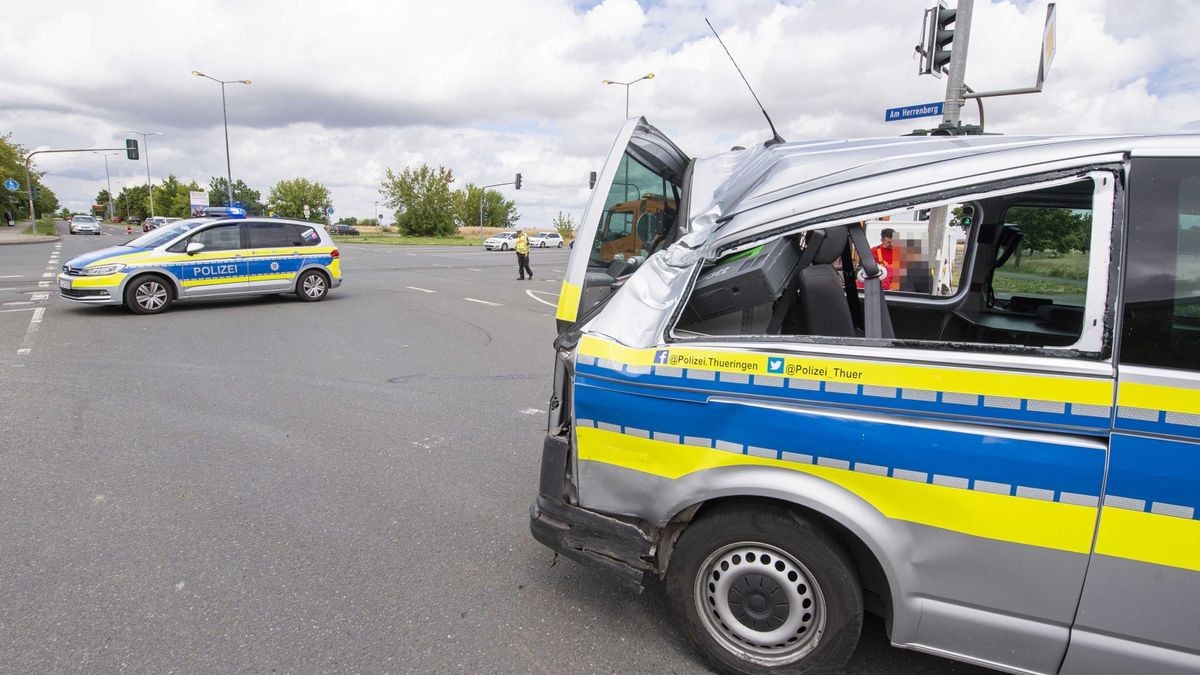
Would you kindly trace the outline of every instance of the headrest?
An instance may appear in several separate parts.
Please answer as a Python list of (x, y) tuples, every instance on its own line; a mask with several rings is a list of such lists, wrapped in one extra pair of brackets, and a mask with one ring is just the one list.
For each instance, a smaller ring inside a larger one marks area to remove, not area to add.
[(828, 265), (839, 259), (846, 246), (849, 235), (845, 225), (810, 231), (807, 235), (806, 245), (801, 260), (801, 266), (816, 265)]

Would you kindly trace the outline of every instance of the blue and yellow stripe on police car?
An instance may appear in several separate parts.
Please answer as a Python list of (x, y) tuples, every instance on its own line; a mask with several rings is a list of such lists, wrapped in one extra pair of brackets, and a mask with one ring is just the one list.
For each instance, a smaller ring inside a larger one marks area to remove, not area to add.
[[(631, 349), (590, 335), (580, 341), (576, 363), (576, 430), (580, 460), (609, 464), (670, 479), (722, 466), (768, 465), (817, 475), (859, 495), (889, 517), (992, 539), (1080, 553), (1090, 552), (1104, 470), (1105, 446), (1112, 422), (1113, 383), (1107, 379), (989, 371), (958, 367), (895, 364), (674, 346), (666, 349)], [(1145, 512), (1125, 510), (1102, 522), (1097, 552), (1187, 569), (1200, 569), (1200, 545), (1174, 546), (1153, 538), (1187, 536), (1200, 543), (1200, 522), (1178, 505), (1146, 501)], [(847, 410), (874, 408), (882, 412), (873, 429), (857, 421), (840, 426), (829, 421)], [(726, 405), (724, 400), (773, 401), (808, 411), (748, 413), (755, 405)], [(904, 426), (905, 443), (889, 443), (889, 426)], [(968, 422), (966, 436), (953, 428), (955, 416)], [(1105, 515), (1119, 502), (1110, 497), (1104, 504)], [(874, 443), (846, 442), (857, 437)]]

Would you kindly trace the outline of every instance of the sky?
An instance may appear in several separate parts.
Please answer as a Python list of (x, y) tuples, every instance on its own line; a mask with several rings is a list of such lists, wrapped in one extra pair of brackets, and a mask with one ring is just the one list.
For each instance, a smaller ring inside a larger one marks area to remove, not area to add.
[[(129, 130), (162, 132), (149, 138), (149, 170), (155, 182), (170, 174), (202, 184), (226, 172), (220, 84), (190, 75), (194, 69), (223, 80), (251, 79), (252, 85), (226, 85), (231, 173), (264, 195), (280, 180), (305, 176), (330, 188), (336, 217), (371, 217), (384, 173), (426, 163), (452, 169), (456, 186), (507, 182), (522, 172), (523, 189), (497, 188), (518, 205), (521, 226), (548, 229), (559, 211), (579, 219), (588, 198), (588, 173), (600, 169), (625, 115), (626, 88), (602, 83), (656, 74), (629, 87), (629, 114), (644, 116), (694, 158), (766, 140), (771, 136), (753, 99), (704, 21), (713, 23), (786, 140), (900, 135), (937, 119), (884, 122), (884, 109), (943, 100), (946, 80), (919, 75), (915, 49), (927, 0), (557, 1), (553, 0), (337, 2), (234, 0), (43, 0), (7, 6), (0, 52), (0, 131), (28, 149), (122, 147)], [(1200, 131), (1200, 3), (1192, 0), (1060, 0), (1057, 9), (1057, 52), (1042, 93), (985, 100), (987, 131), (1011, 134)], [(1044, 0), (975, 0), (965, 82), (977, 91), (1030, 87), (1036, 79), (1046, 8)], [(105, 185), (104, 160), (90, 153), (37, 156), (36, 165), (66, 208), (84, 212)], [(126, 160), (122, 154), (108, 159), (113, 189), (146, 182), (146, 162)], [(977, 123), (975, 105), (968, 103), (962, 121)]]

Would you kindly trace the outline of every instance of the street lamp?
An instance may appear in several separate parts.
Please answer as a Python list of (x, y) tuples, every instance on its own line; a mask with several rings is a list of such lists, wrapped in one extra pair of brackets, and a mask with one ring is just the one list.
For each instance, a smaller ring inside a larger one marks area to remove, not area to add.
[(147, 183), (149, 194), (151, 217), (155, 215), (152, 186), (150, 176), (148, 140), (148, 135), (162, 135), (161, 132), (141, 132), (133, 130), (126, 130), (130, 133), (141, 135), (143, 138), (143, 144), (147, 174)]
[(93, 151), (94, 154), (101, 155), (104, 159), (106, 174), (106, 178), (108, 189), (108, 206), (109, 220), (112, 221), (115, 215), (113, 208), (111, 180), (107, 160), (107, 156), (111, 154), (119, 154), (115, 152), (101, 152)]
[(239, 83), (248, 85), (252, 83), (249, 79), (237, 80), (221, 80), (207, 75), (201, 72), (194, 70), (190, 73), (194, 76), (206, 78), (218, 83), (221, 85), (222, 102), (227, 162), (227, 206), (233, 207), (232, 180), (230, 158), (228, 132), (227, 112), (226, 107), (225, 85), (229, 83)]
[(622, 82), (610, 80), (603, 80), (602, 83), (606, 85), (621, 85), (625, 87), (626, 99), (626, 104), (625, 117), (629, 118), (629, 89), (631, 85), (642, 80), (649, 80), (655, 77), (654, 73), (649, 73), (630, 82)]

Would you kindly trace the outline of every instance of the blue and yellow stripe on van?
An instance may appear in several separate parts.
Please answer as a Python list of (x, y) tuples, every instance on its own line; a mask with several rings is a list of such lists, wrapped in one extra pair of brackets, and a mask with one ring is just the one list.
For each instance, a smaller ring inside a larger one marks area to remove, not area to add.
[[(575, 407), (579, 460), (612, 465), (673, 480), (694, 472), (739, 465), (767, 465), (819, 476), (856, 494), (888, 517), (995, 540), (1084, 554), (1091, 552), (1112, 420), (1112, 380), (817, 358), (715, 349), (631, 349), (587, 335), (577, 349)], [(1097, 552), (1186, 569), (1200, 569), (1200, 522), (1178, 510), (1165, 513), (1124, 511), (1107, 518), (1115, 502), (1106, 499)], [(1152, 481), (1139, 487), (1164, 497), (1171, 491)], [(1194, 544), (1175, 546), (1157, 537), (1189, 537)]]

